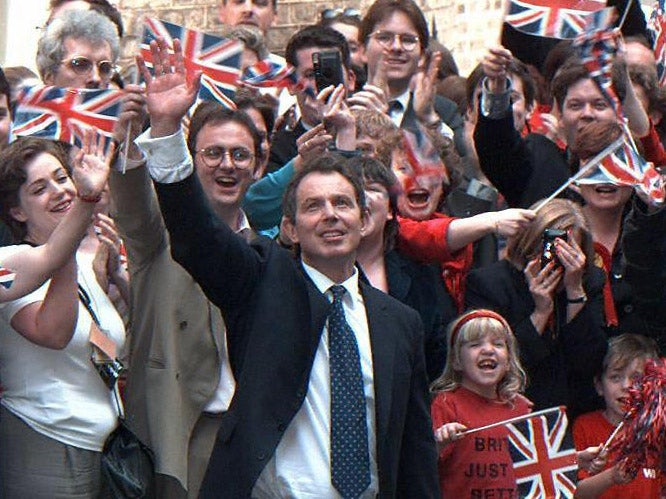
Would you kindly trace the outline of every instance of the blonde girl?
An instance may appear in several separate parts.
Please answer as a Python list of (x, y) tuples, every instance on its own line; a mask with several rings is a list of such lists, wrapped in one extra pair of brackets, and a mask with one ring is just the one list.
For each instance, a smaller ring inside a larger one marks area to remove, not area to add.
[(431, 389), (434, 394), (431, 410), (434, 432), (439, 448), (439, 478), (443, 497), (516, 497), (516, 485), (506, 435), (506, 428), (502, 426), (465, 436), (461, 433), (466, 430), (529, 413), (532, 403), (520, 394), (525, 385), (526, 377), (519, 361), (517, 342), (509, 325), (503, 317), (489, 309), (468, 311), (451, 324), (447, 335), (448, 349), (446, 366), (443, 373), (432, 385)]

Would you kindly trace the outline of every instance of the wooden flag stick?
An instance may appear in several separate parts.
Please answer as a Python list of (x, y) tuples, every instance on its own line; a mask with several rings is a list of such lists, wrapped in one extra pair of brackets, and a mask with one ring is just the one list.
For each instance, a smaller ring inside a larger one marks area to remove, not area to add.
[(477, 428), (473, 428), (460, 433), (460, 436), (465, 436), (477, 432), (493, 428), (504, 425), (529, 419), (536, 416), (539, 416), (566, 409), (564, 406), (558, 406), (539, 411), (497, 422)]
[(599, 452), (599, 454), (603, 453), (608, 447), (612, 441), (618, 433), (622, 428), (624, 424), (624, 420), (619, 423), (611, 434), (606, 441), (602, 446)]
[(589, 161), (573, 176), (569, 179), (553, 193), (536, 207), (534, 211), (538, 211), (562, 192), (566, 189), (574, 182), (588, 173), (592, 168), (597, 166), (603, 158), (620, 146), (624, 140), (624, 136), (621, 136), (615, 141)]

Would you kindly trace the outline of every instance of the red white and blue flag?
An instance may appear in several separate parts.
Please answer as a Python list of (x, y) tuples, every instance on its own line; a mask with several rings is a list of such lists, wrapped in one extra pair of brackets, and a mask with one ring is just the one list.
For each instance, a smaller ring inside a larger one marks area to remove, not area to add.
[(647, 30), (652, 42), (652, 47), (655, 57), (657, 65), (657, 72), (660, 86), (666, 85), (666, 13), (665, 0), (656, 0), (653, 10), (647, 24)]
[(592, 166), (592, 174), (581, 179), (579, 183), (610, 183), (618, 185), (634, 187), (642, 192), (651, 204), (658, 205), (666, 201), (666, 191), (663, 179), (652, 163), (645, 161), (634, 148), (630, 140), (625, 137), (618, 142), (611, 145), (607, 154), (600, 159), (597, 170)]
[(17, 98), (17, 104), (11, 130), (12, 140), (18, 136), (34, 136), (71, 143), (79, 143), (84, 129), (94, 127), (103, 135), (111, 137), (119, 114), (124, 92), (116, 89), (97, 90), (43, 86), (33, 86), (22, 89)]
[(5, 289), (9, 289), (13, 283), (16, 275), (13, 271), (6, 268), (0, 266), (0, 285), (4, 287)]
[(570, 39), (574, 38), (583, 31), (585, 24), (585, 16), (591, 12), (604, 8), (606, 4), (605, 0), (510, 0), (508, 8), (504, 21), (516, 29), (527, 34), (543, 37), (548, 37), (562, 39)]
[(610, 102), (618, 117), (623, 118), (620, 102), (612, 83), (612, 69), (613, 61), (617, 52), (620, 35), (619, 29), (611, 27), (615, 16), (615, 8), (607, 8), (590, 15), (584, 32), (576, 38), (574, 44), (580, 56), (582, 62), (606, 99)]
[(241, 75), (240, 64), (243, 45), (240, 41), (227, 39), (186, 28), (178, 25), (152, 18), (146, 18), (141, 49), (141, 53), (148, 67), (152, 67), (152, 55), (150, 51), (150, 42), (159, 38), (163, 38), (169, 47), (173, 50), (173, 39), (178, 38), (181, 42), (185, 67), (188, 73), (198, 71), (202, 72), (201, 85), (198, 97), (198, 101), (216, 101), (229, 108), (236, 108), (233, 99)]
[(573, 497), (576, 487), (576, 477), (577, 471), (576, 454), (571, 436), (567, 431), (567, 418), (563, 406), (558, 410), (507, 425), (511, 456), (514, 463), (514, 473), (520, 498), (539, 499), (560, 499)]

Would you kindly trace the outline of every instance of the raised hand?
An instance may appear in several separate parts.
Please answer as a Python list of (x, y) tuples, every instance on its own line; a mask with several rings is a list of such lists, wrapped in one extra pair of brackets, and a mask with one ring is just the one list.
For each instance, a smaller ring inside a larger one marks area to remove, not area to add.
[(388, 103), (386, 93), (380, 87), (365, 83), (363, 89), (355, 93), (346, 100), (351, 110), (371, 110), (386, 114), (388, 113)]
[(568, 297), (573, 298), (585, 295), (585, 293), (582, 282), (586, 261), (586, 256), (573, 237), (568, 241), (557, 237), (555, 244), (556, 254), (564, 269), (564, 274), (563, 281)]
[(106, 185), (110, 169), (110, 165), (115, 149), (115, 145), (111, 142), (105, 153), (105, 147), (107, 140), (104, 136), (94, 129), (85, 129), (83, 135), (82, 146), (75, 156), (73, 162), (72, 178), (76, 186), (79, 197), (88, 200), (94, 200), (100, 198), (103, 190)]
[(522, 229), (528, 225), (534, 218), (537, 214), (532, 210), (513, 208), (508, 209), (493, 213), (494, 217), (495, 229), (496, 234), (505, 237), (513, 237)]
[(482, 65), (485, 75), (488, 79), (489, 89), (491, 93), (503, 93), (506, 89), (507, 68), (512, 60), (512, 53), (506, 48), (500, 46), (498, 47), (490, 48), (482, 60)]
[(554, 308), (554, 297), (555, 291), (562, 277), (562, 269), (553, 261), (549, 262), (544, 268), (541, 268), (540, 258), (535, 258), (529, 262), (525, 268), (524, 273), (527, 283), (535, 305), (535, 309), (533, 314), (533, 321), (535, 326), (540, 332), (544, 331), (548, 319)]
[(335, 133), (336, 139), (336, 148), (344, 150), (354, 150), (356, 147), (356, 124), (354, 116), (351, 113), (345, 100), (345, 88), (341, 83), (335, 89), (329, 98), (325, 107), (323, 117), (323, 123), (329, 133)]
[[(145, 95), (141, 86), (133, 84), (127, 84), (123, 90), (125, 93), (121, 106), (119, 117), (114, 127), (113, 134), (114, 139), (120, 143), (124, 142), (128, 138), (131, 142), (142, 132), (144, 123), (147, 115)], [(130, 133), (128, 137), (128, 130)]]
[(436, 91), (437, 73), (442, 56), (440, 52), (434, 52), (431, 56), (426, 68), (417, 73), (414, 80), (413, 95), (413, 109), (418, 120), (424, 125), (428, 126), (439, 121), (439, 117), (435, 111), (434, 106)]
[(151, 74), (141, 56), (137, 56), (137, 63), (146, 83), (146, 101), (151, 123), (151, 136), (158, 137), (172, 134), (180, 129), (181, 120), (194, 103), (199, 89), (201, 76), (200, 72), (189, 73), (186, 68), (180, 41), (175, 39), (173, 45), (173, 53), (170, 53), (169, 48), (165, 40), (161, 38), (150, 43), (153, 62), (154, 75)]
[(296, 170), (300, 169), (304, 161), (320, 156), (325, 153), (329, 142), (333, 140), (333, 136), (327, 131), (324, 125), (320, 124), (302, 134), (297, 140), (298, 155), (294, 166)]

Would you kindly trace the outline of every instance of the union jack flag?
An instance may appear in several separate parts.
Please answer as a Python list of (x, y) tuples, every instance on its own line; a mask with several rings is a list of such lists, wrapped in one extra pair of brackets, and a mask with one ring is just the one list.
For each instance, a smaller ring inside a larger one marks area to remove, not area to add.
[(635, 149), (630, 140), (625, 137), (617, 146), (612, 145), (607, 155), (600, 160), (595, 173), (580, 180), (579, 183), (612, 183), (618, 185), (631, 186), (643, 192), (652, 204), (658, 205), (666, 201), (666, 191), (663, 179), (652, 163), (645, 161)]
[(660, 86), (666, 85), (666, 13), (665, 0), (657, 0), (647, 24), (647, 29), (652, 41), (652, 47), (657, 64), (657, 72)]
[(605, 7), (605, 0), (510, 0), (507, 13), (503, 20), (516, 29), (527, 34), (544, 37), (563, 39), (575, 38), (583, 29), (585, 25), (585, 15)]
[(610, 103), (619, 118), (623, 118), (620, 102), (612, 83), (612, 64), (618, 49), (618, 43), (621, 35), (619, 29), (611, 28), (615, 12), (615, 8), (607, 8), (590, 15), (584, 32), (576, 38), (574, 44), (584, 65), (604, 96)]
[(11, 135), (13, 139), (18, 136), (34, 136), (71, 143), (79, 143), (84, 129), (94, 127), (102, 134), (108, 137), (112, 136), (114, 126), (117, 121), (124, 93), (120, 90), (97, 90), (66, 88), (47, 86), (35, 86), (22, 89), (17, 98), (17, 106), (12, 124)]
[(569, 498), (573, 497), (576, 486), (575, 478), (577, 473), (576, 454), (571, 436), (567, 431), (567, 419), (563, 406), (559, 410), (507, 425), (511, 456), (514, 463), (514, 472), (516, 479), (519, 497), (532, 499)]
[(8, 269), (0, 266), (0, 285), (4, 287), (5, 289), (9, 289), (13, 283), (16, 275), (14, 271)]
[(152, 18), (146, 18), (141, 49), (141, 54), (146, 62), (146, 66), (152, 67), (152, 55), (150, 51), (150, 42), (160, 37), (164, 39), (169, 47), (173, 50), (173, 41), (176, 37), (181, 41), (185, 67), (188, 72), (202, 71), (201, 85), (198, 97), (199, 101), (216, 101), (229, 108), (236, 108), (233, 99), (241, 75), (240, 62), (243, 46), (241, 41), (226, 39), (186, 28), (178, 25)]

